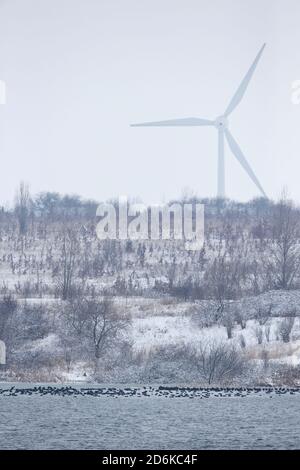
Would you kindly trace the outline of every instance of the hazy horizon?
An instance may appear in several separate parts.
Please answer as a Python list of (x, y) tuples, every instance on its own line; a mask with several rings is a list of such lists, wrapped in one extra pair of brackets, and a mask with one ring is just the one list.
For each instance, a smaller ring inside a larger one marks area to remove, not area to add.
[[(104, 200), (123, 194), (140, 198), (150, 204), (179, 197), (185, 187), (201, 197), (215, 197), (217, 185), (217, 134), (215, 128), (131, 129), (131, 123), (193, 116), (214, 119), (223, 112), (263, 43), (268, 44), (243, 101), (230, 119), (230, 128), (270, 199), (277, 199), (283, 187), (288, 187), (290, 197), (300, 203), (300, 186), (298, 182), (300, 139), (300, 107), (291, 104), (291, 83), (300, 78), (300, 60), (297, 49), (300, 32), (298, 24), (300, 5), (296, 0), (257, 0), (247, 1), (233, 0), (187, 1), (89, 0), (0, 1), (0, 79), (7, 83), (7, 104), (0, 107), (0, 156), (3, 168), (0, 201), (13, 201), (16, 188), (21, 180), (28, 182), (32, 192), (53, 191), (65, 194), (78, 194), (87, 199)], [(258, 191), (226, 146), (226, 193), (228, 198), (244, 201), (260, 196)]]

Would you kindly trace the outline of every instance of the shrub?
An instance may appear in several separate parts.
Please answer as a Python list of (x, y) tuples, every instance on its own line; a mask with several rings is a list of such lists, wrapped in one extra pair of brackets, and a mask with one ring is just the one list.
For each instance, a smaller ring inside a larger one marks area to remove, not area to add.
[(200, 346), (199, 352), (196, 357), (197, 366), (201, 376), (203, 377), (208, 384), (230, 382), (235, 377), (242, 373), (245, 365), (245, 360), (243, 355), (232, 346), (229, 346), (223, 343), (215, 344), (207, 343)]
[(294, 317), (288, 317), (290, 318), (285, 318), (280, 324), (278, 328), (278, 335), (281, 340), (285, 343), (289, 343), (290, 341), (290, 336), (294, 325), (295, 319)]
[(254, 328), (254, 333), (257, 340), (257, 342), (260, 346), (263, 342), (263, 330), (261, 326), (259, 325)]
[(223, 325), (226, 329), (228, 339), (232, 339), (232, 334), (234, 326), (234, 321), (233, 317), (230, 312), (225, 312), (222, 317), (222, 323)]
[(240, 344), (241, 348), (245, 349), (246, 347), (246, 341), (243, 335), (240, 335)]

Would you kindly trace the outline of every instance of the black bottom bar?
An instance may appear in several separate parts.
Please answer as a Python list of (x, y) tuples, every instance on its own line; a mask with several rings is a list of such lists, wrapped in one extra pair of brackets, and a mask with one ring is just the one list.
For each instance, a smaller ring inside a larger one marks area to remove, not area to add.
[[(15, 451), (0, 451), (0, 456), (1, 468), (6, 468), (3, 463), (34, 464), (42, 465), (61, 464), (68, 464), (72, 463), (88, 465), (94, 465), (93, 469), (98, 468), (105, 468), (112, 465), (119, 466), (126, 468), (139, 468), (145, 465), (149, 467), (160, 465), (169, 465), (183, 467), (201, 467), (214, 464), (221, 465), (249, 465), (257, 463), (261, 464), (264, 463), (270, 465), (273, 459), (278, 464), (282, 460), (286, 466), (289, 461), (296, 459), (299, 461), (300, 451), (181, 451), (154, 451), (156, 450), (142, 451), (137, 450), (131, 451), (105, 451), (101, 450), (89, 451), (21, 451), (17, 450)], [(85, 470), (90, 470), (86, 466)]]

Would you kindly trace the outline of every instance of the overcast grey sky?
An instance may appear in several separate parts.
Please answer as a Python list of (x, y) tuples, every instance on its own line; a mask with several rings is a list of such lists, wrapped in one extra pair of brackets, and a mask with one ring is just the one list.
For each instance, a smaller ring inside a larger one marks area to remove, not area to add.
[[(101, 200), (120, 194), (139, 196), (146, 202), (153, 203), (180, 195), (184, 187), (189, 187), (200, 196), (214, 196), (216, 192), (217, 160), (217, 131), (213, 128), (129, 128), (130, 123), (192, 116), (214, 118), (223, 112), (262, 44), (267, 41), (267, 47), (243, 101), (230, 120), (230, 128), (269, 196), (276, 198), (284, 186), (288, 186), (290, 195), (300, 202), (300, 106), (291, 105), (291, 82), (300, 78), (300, 0), (20, 0), (0, 0), (0, 78), (7, 83), (7, 104), (0, 107), (0, 148), (1, 170), (0, 201), (11, 200), (20, 179), (29, 182), (32, 191), (52, 190), (64, 193), (75, 193)], [(246, 201), (258, 194), (257, 189), (226, 147), (226, 172), (227, 196)]]

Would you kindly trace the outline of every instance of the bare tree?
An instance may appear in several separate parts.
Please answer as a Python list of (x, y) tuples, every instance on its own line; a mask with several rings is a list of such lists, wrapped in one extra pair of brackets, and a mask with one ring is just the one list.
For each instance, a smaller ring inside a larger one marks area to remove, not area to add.
[(23, 182), (21, 182), (18, 189), (15, 200), (15, 213), (16, 213), (19, 225), (19, 230), (20, 234), (24, 235), (27, 231), (28, 225), (28, 220), (30, 212), (31, 199), (29, 190), (29, 186)]
[(0, 302), (0, 339), (2, 347), (5, 351), (5, 355), (10, 353), (12, 338), (14, 330), (13, 320), (15, 312), (17, 311), (17, 302), (10, 294), (3, 297), (3, 298)]
[(222, 324), (225, 326), (227, 334), (228, 339), (232, 339), (232, 335), (234, 326), (234, 318), (232, 313), (228, 308), (224, 313), (223, 311), (222, 320)]
[(265, 371), (268, 369), (269, 365), (269, 359), (270, 361), (269, 352), (265, 349), (263, 349), (261, 353), (261, 358), (263, 362), (263, 367)]
[(280, 201), (275, 207), (272, 219), (272, 229), (273, 235), (268, 257), (267, 269), (271, 278), (271, 282), (275, 288), (287, 289), (291, 288), (299, 272), (300, 264), (300, 252), (299, 243), (300, 231), (299, 214), (284, 192)]
[(13, 315), (16, 312), (17, 308), (17, 302), (10, 294), (3, 297), (0, 302), (0, 339), (4, 341), (7, 341), (8, 337), (7, 338), (8, 332), (9, 322), (10, 322)]
[[(67, 303), (63, 312), (66, 319), (67, 323), (71, 330), (79, 339), (83, 339), (86, 334), (87, 325), (88, 319), (89, 321), (87, 310), (85, 303), (85, 300), (78, 296), (74, 296), (76, 297), (69, 299)], [(68, 344), (68, 338), (64, 333), (63, 336), (64, 343)]]
[(231, 380), (242, 373), (245, 363), (244, 356), (233, 347), (222, 343), (218, 344), (213, 344), (208, 343), (201, 345), (197, 359), (197, 366), (200, 373), (210, 386), (213, 383), (223, 383)]
[(72, 296), (73, 290), (73, 282), (75, 274), (76, 260), (78, 255), (78, 251), (79, 247), (77, 239), (77, 234), (71, 229), (65, 229), (63, 236), (61, 250), (61, 256), (59, 261), (58, 270), (59, 275), (58, 279), (61, 295), (62, 300), (66, 300)]
[(258, 322), (260, 326), (261, 326), (265, 325), (268, 321), (270, 317), (272, 317), (273, 308), (274, 308), (273, 304), (271, 303), (267, 306), (263, 304), (256, 306), (255, 311), (254, 317)]
[(110, 300), (106, 299), (102, 301), (90, 301), (88, 304), (88, 309), (90, 320), (92, 336), (95, 350), (95, 356), (98, 360), (102, 356), (107, 346), (112, 342), (116, 340), (121, 331), (125, 329), (128, 325), (129, 319), (127, 316), (120, 316)]
[(247, 323), (247, 319), (246, 310), (245, 306), (241, 305), (243, 306), (236, 306), (234, 310), (234, 316), (235, 320), (242, 330), (246, 329)]
[(265, 330), (265, 335), (267, 343), (268, 342), (270, 342), (271, 329), (271, 325), (270, 324), (266, 324), (265, 327), (264, 332)]
[(257, 325), (253, 330), (258, 343), (260, 346), (263, 342), (263, 330), (261, 325)]
[(70, 302), (67, 307), (66, 312), (68, 322), (78, 336), (83, 337), (93, 346), (95, 358), (98, 359), (102, 357), (109, 347), (119, 339), (121, 332), (127, 328), (130, 322), (130, 317), (127, 315), (120, 315), (113, 303), (110, 299), (99, 300), (94, 298), (83, 297)]
[(244, 276), (244, 260), (246, 259), (247, 247), (242, 240), (238, 244), (228, 228), (222, 227), (222, 232), (219, 233), (219, 239), (217, 247), (217, 251), (212, 262), (206, 271), (205, 278), (208, 293), (210, 292), (212, 297), (217, 301), (217, 312), (220, 317), (224, 311), (229, 300), (233, 300), (239, 296), (241, 292), (241, 286)]

